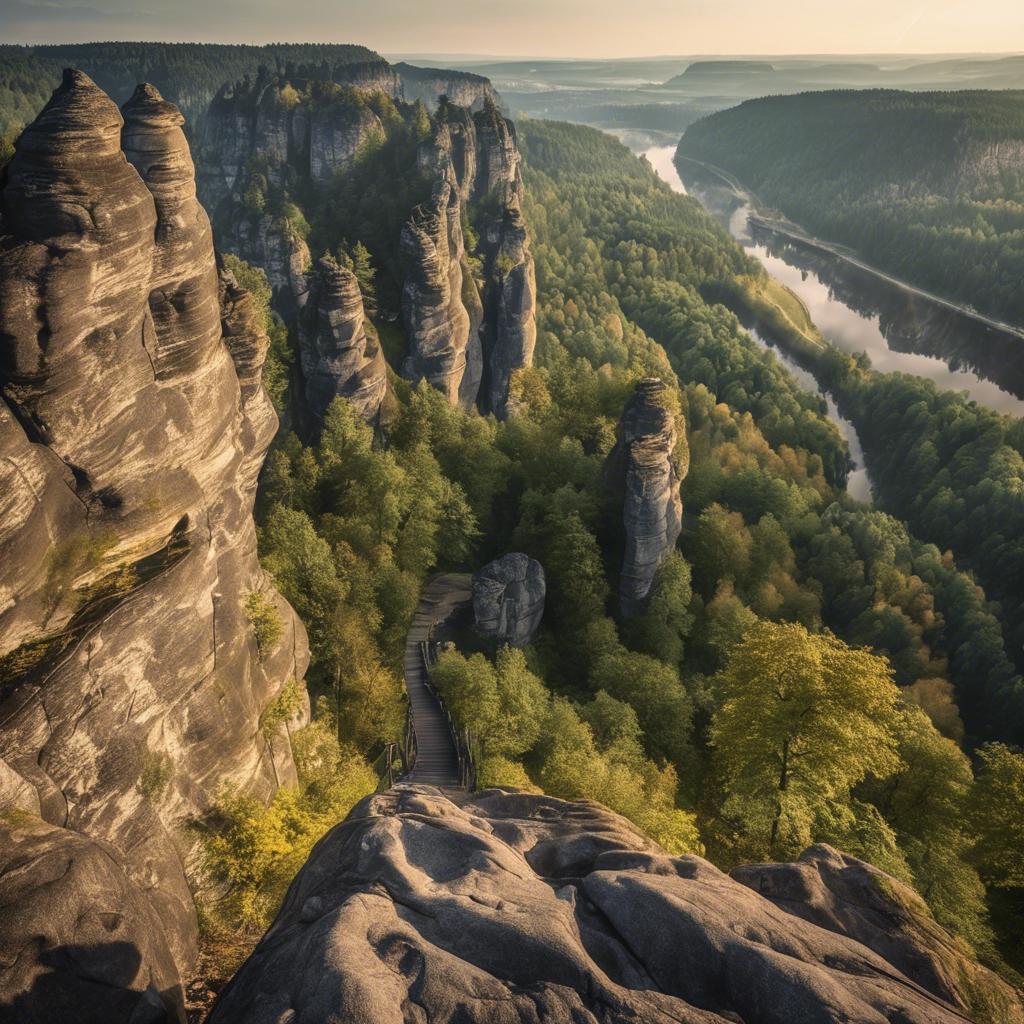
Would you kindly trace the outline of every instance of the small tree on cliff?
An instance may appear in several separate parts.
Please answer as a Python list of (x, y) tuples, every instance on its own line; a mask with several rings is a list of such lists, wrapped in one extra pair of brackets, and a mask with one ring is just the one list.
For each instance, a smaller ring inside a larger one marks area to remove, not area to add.
[(792, 856), (812, 840), (815, 819), (847, 800), (850, 788), (870, 774), (882, 778), (899, 768), (895, 731), (898, 693), (887, 661), (862, 649), (850, 648), (830, 634), (814, 635), (798, 624), (758, 622), (733, 651), (726, 669), (715, 678), (717, 704), (711, 731), (715, 762), (728, 791), (723, 813), (739, 822), (756, 849), (771, 857)]

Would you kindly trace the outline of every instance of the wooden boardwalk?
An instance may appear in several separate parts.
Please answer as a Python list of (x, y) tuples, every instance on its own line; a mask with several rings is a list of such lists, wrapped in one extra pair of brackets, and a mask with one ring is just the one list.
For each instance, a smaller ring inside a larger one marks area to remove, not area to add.
[(432, 785), (459, 789), (461, 782), (457, 750), (447, 716), (440, 702), (427, 685), (427, 673), (423, 646), (430, 640), (432, 627), (444, 619), (459, 605), (472, 600), (471, 576), (450, 574), (434, 577), (425, 585), (407, 637), (404, 665), (405, 683), (410, 702), (417, 752), (412, 771), (400, 781), (407, 783)]

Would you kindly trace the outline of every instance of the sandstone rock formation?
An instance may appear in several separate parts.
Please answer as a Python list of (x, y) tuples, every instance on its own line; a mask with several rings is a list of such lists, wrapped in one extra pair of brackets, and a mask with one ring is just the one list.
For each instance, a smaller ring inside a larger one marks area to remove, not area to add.
[(340, 395), (349, 399), (363, 418), (369, 422), (376, 420), (387, 389), (386, 364), (375, 330), (366, 318), (358, 282), (354, 274), (331, 259), (325, 258), (318, 261), (309, 318), (300, 327), (300, 349), (307, 407), (315, 418), (322, 418), (333, 399)]
[(467, 72), (419, 67), (403, 62), (394, 65), (394, 70), (400, 75), (405, 99), (410, 103), (420, 99), (430, 109), (434, 108), (443, 95), (452, 103), (467, 108), (479, 108), (486, 98), (496, 101), (496, 94), (489, 80), (482, 76)]
[[(531, 366), (536, 340), (536, 288), (534, 262), (529, 243), (529, 233), (520, 209), (522, 183), (514, 127), (489, 101), (475, 114), (451, 103), (441, 102), (432, 137), (420, 146), (417, 163), (424, 172), (450, 183), (464, 205), (471, 201), (498, 208), (479, 223), (480, 245), (478, 252), (484, 263), (482, 310), (474, 319), (479, 321), (479, 372), (472, 351), (477, 342), (477, 331), (470, 331), (467, 376), (474, 386), (462, 390), (476, 396), (481, 382), (485, 385), (478, 398), (481, 409), (502, 418), (507, 417), (510, 382), (515, 369)], [(475, 288), (466, 303), (475, 300)]]
[(301, 180), (326, 181), (352, 164), (363, 146), (384, 135), (380, 120), (361, 97), (360, 93), (386, 91), (387, 82), (379, 82), (380, 65), (368, 65), (364, 81), (358, 77), (359, 65), (345, 66), (346, 74), (356, 78), (348, 92), (335, 87), (329, 82), (319, 82), (316, 93), (300, 101), (297, 90), (287, 76), (262, 73), (255, 81), (223, 86), (215, 97), (206, 116), (199, 160), (200, 197), (209, 210), (214, 212), (225, 198), (248, 187), (248, 168), (257, 164), (270, 185), (281, 186)]
[(309, 293), (309, 273), (312, 261), (307, 244), (288, 222), (267, 212), (254, 213), (246, 209), (238, 197), (234, 197), (221, 207), (220, 221), (223, 226), (218, 235), (218, 247), (265, 271), (272, 290), (273, 305), (284, 316), (290, 317), (304, 309)]
[(475, 193), (478, 198), (486, 196), (498, 196), (504, 204), (512, 203), (521, 186), (520, 157), (514, 125), (509, 119), (502, 116), (493, 103), (486, 103), (483, 109), (473, 114), (477, 140), (477, 161)]
[(487, 408), (501, 420), (507, 417), (512, 375), (516, 369), (532, 366), (536, 340), (536, 277), (527, 228), (517, 204), (505, 207), (503, 218), (492, 221), (485, 229), (484, 240), (489, 255), (484, 299), (485, 317), (484, 347), (487, 366)]
[(309, 144), (309, 176), (316, 183), (328, 183), (339, 173), (352, 166), (364, 145), (384, 141), (384, 129), (377, 115), (367, 107), (359, 104), (334, 103), (315, 108), (310, 119)]
[(678, 488), (688, 469), (688, 450), (684, 431), (677, 422), (677, 415), (672, 411), (668, 386), (656, 378), (645, 378), (638, 383), (622, 414), (617, 444), (608, 457), (607, 474), (613, 494), (622, 496), (625, 545), (619, 588), (620, 609), (627, 617), (642, 610), (658, 567), (676, 543), (682, 526), (682, 504)]
[(443, 103), (439, 108), (432, 137), (421, 144), (418, 153), (418, 164), (430, 177), (447, 177), (457, 188), (461, 199), (464, 204), (474, 198), (477, 178), (477, 139), (475, 122), (470, 109), (450, 103)]
[(543, 615), (546, 588), (543, 568), (540, 563), (522, 553), (510, 553), (488, 564), (473, 576), (473, 605), (475, 624), (478, 631), (503, 643), (521, 647), (529, 643), (536, 631)]
[(471, 405), (476, 395), (468, 396), (461, 388), (467, 365), (467, 349), (472, 331), (471, 317), (463, 300), (464, 287), (475, 289), (475, 285), (463, 277), (464, 248), (458, 192), (446, 179), (440, 179), (435, 187), (430, 201), (417, 207), (402, 230), (401, 249), (406, 268), (406, 278), (402, 296), (402, 309), (407, 341), (407, 352), (401, 375), (412, 381), (425, 379), (444, 394), (452, 404)]
[(695, 856), (670, 857), (617, 816), (600, 806), (496, 789), (477, 794), (458, 805), (429, 787), (404, 787), (367, 798), (320, 843), (293, 883), (274, 925), (215, 1005), (208, 1024), (278, 1024), (284, 1020), (362, 1024), (415, 1020), (491, 1024), (519, 1021), (584, 1024), (710, 1024), (726, 1021), (790, 1024), (833, 1021), (951, 1024), (967, 1019), (961, 1011), (856, 938), (800, 919)]
[[(85, 75), (70, 70), (46, 108), (21, 136), (0, 193), (0, 455), (0, 792), (8, 803), (0, 820), (0, 849), (30, 851), (3, 882), (14, 901), (37, 889), (39, 914), (6, 917), (0, 937), (0, 1005), (17, 1004), (29, 990), (50, 991), (68, 970), (88, 983), (94, 1020), (154, 1020), (127, 991), (157, 993), (171, 1018), (176, 1017), (178, 973), (190, 967), (196, 949), (196, 917), (188, 881), (197, 853), (189, 823), (206, 814), (224, 785), (264, 798), (294, 775), (287, 735), (263, 736), (259, 718), (290, 677), (301, 679), (308, 659), (304, 630), (258, 565), (252, 509), (257, 473), (277, 421), (258, 379), (268, 340), (216, 269), (207, 216), (196, 201), (192, 167), (178, 112), (152, 89), (142, 86), (121, 113)], [(283, 626), (280, 642), (260, 656), (243, 604), (253, 590), (277, 607)]]

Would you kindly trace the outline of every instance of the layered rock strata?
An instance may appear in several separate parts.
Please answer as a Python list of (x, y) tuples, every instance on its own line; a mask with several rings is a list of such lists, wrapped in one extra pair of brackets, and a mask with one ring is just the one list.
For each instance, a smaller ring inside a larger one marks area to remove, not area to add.
[(529, 643), (538, 628), (543, 615), (546, 589), (544, 571), (540, 563), (522, 553), (510, 553), (488, 564), (474, 575), (472, 587), (475, 629), (499, 642), (521, 647)]
[(679, 485), (688, 470), (688, 451), (685, 434), (671, 405), (668, 386), (657, 378), (645, 378), (638, 383), (623, 412), (619, 427), (617, 444), (610, 454), (606, 468), (612, 494), (621, 497), (625, 545), (619, 588), (620, 607), (623, 615), (632, 616), (643, 609), (658, 568), (674, 547), (682, 527), (682, 504)]
[[(483, 262), (483, 290), (479, 337), (479, 373), (474, 372), (475, 360), (470, 357), (468, 374), (477, 386), (471, 390), (482, 410), (504, 419), (509, 413), (509, 396), (513, 372), (532, 365), (536, 338), (536, 290), (535, 271), (528, 230), (521, 212), (522, 182), (514, 126), (489, 102), (476, 114), (450, 103), (441, 103), (431, 139), (422, 144), (417, 157), (421, 170), (447, 182), (457, 192), (463, 207), (469, 202), (494, 211), (479, 217), (480, 246), (478, 252)], [(470, 332), (470, 347), (476, 344), (477, 332)]]
[(443, 178), (435, 187), (430, 201), (417, 207), (401, 231), (401, 251), (407, 271), (402, 296), (402, 311), (407, 343), (407, 354), (402, 367), (402, 375), (413, 381), (424, 379), (444, 394), (452, 404), (471, 405), (476, 396), (470, 396), (462, 386), (467, 367), (467, 354), (473, 327), (464, 299), (464, 290), (475, 290), (475, 284), (464, 275), (464, 246), (461, 222), (461, 206), (456, 188)]
[(528, 230), (517, 205), (508, 205), (500, 219), (495, 219), (485, 227), (484, 240), (488, 253), (487, 278), (484, 295), (485, 312), (483, 344), (487, 368), (486, 408), (501, 420), (508, 416), (512, 377), (516, 370), (532, 366), (536, 341), (536, 277)]
[(621, 818), (598, 805), (501, 790), (480, 792), (458, 806), (434, 788), (404, 787), (366, 799), (320, 843), (293, 883), (275, 923), (214, 1006), (208, 1024), (279, 1024), (281, 1020), (366, 1024), (411, 1020), (489, 1024), (528, 1020), (570, 1024), (711, 1024), (732, 1021), (784, 1024), (851, 1021), (902, 1024), (963, 1024), (965, 1013), (849, 932), (821, 927), (781, 908), (696, 856), (670, 857)]
[[(0, 848), (29, 851), (14, 874), (0, 875), (5, 907), (28, 900), (39, 912), (6, 915), (0, 934), (0, 1005), (25, 1005), (31, 995), (63, 990), (62, 971), (92, 980), (91, 1020), (153, 1020), (159, 1006), (171, 1020), (180, 1013), (179, 976), (193, 963), (198, 935), (189, 878), (198, 856), (192, 822), (204, 816), (225, 786), (265, 799), (295, 776), (286, 732), (264, 736), (260, 716), (290, 678), (302, 678), (308, 658), (304, 630), (258, 564), (252, 510), (256, 476), (277, 421), (258, 379), (268, 340), (237, 291), (217, 276), (208, 220), (196, 200), (191, 161), (177, 111), (152, 88), (140, 87), (121, 113), (85, 75), (70, 70), (46, 108), (21, 136), (0, 193), (0, 390), (0, 755), (0, 812)], [(276, 608), (282, 624), (280, 641), (260, 653), (243, 605), (253, 591)]]
[(366, 422), (376, 421), (387, 390), (386, 364), (375, 330), (365, 316), (362, 297), (357, 279), (353, 272), (326, 258), (318, 261), (309, 312), (300, 330), (300, 350), (307, 408), (316, 419), (321, 419), (336, 396), (346, 397)]

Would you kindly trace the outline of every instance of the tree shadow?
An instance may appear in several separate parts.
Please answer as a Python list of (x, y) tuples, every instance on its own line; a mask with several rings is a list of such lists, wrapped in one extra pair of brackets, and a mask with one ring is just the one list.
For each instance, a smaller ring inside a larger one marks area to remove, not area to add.
[(141, 990), (137, 988), (142, 955), (132, 942), (117, 941), (84, 945), (70, 944), (40, 949), (33, 955), (27, 947), (18, 959), (29, 957), (45, 971), (37, 976), (28, 990), (9, 997), (2, 989), (6, 987), (4, 975), (11, 972), (0, 972), (0, 1024), (184, 1024), (185, 1018), (182, 988), (179, 984), (161, 992), (153, 985)]

